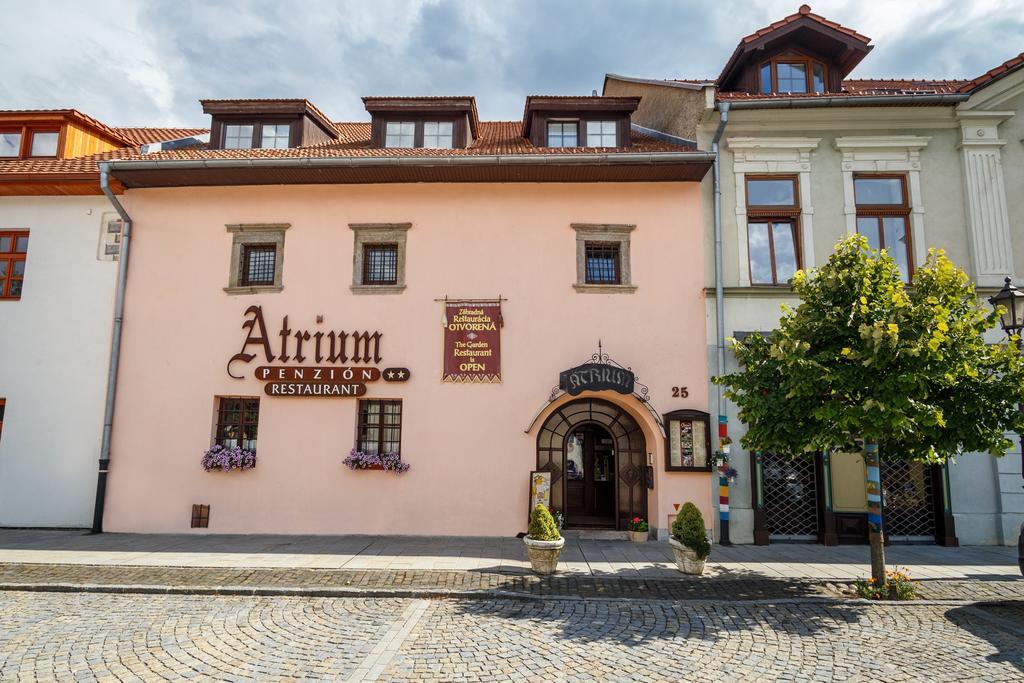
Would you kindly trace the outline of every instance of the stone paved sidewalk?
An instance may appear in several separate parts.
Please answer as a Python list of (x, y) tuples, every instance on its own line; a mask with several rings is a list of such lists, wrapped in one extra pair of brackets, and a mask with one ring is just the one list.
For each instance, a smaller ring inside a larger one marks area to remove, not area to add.
[[(15, 590), (246, 595), (301, 595), (325, 597), (359, 596), (364, 597), (558, 597), (660, 600), (753, 601), (788, 599), (838, 599), (854, 597), (851, 581), (745, 575), (690, 577), (678, 573), (671, 578), (644, 578), (563, 574), (546, 577), (516, 572), (482, 571), (267, 569), (73, 565), (0, 563), (0, 590)], [(983, 601), (1024, 600), (1024, 579), (958, 580), (931, 579), (920, 582), (920, 598), (927, 600)]]

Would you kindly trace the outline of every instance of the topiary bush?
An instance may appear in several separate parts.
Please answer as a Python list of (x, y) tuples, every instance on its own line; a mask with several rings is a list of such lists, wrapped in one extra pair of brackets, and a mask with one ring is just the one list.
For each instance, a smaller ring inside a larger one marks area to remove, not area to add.
[(695, 552), (700, 559), (705, 559), (709, 556), (711, 547), (706, 535), (704, 521), (700, 511), (692, 502), (687, 502), (680, 509), (675, 520), (672, 524), (672, 535), (677, 541)]
[(561, 538), (558, 528), (550, 512), (545, 506), (538, 504), (531, 510), (530, 520), (528, 528), (528, 535), (532, 540), (547, 541), (555, 541)]

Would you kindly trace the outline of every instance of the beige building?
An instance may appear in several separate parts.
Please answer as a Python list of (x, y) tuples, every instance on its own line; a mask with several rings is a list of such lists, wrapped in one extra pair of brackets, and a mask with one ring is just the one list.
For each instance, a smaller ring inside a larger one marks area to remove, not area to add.
[[(1024, 217), (1024, 54), (973, 80), (879, 80), (848, 77), (873, 48), (869, 38), (815, 14), (805, 5), (796, 13), (743, 38), (715, 82), (643, 79), (607, 74), (604, 95), (643, 97), (633, 121), (644, 128), (697, 142), (698, 148), (719, 151), (718, 168), (704, 180), (708, 331), (710, 368), (735, 369), (735, 361), (722, 340), (775, 327), (781, 304), (796, 301), (787, 283), (795, 270), (822, 265), (841, 236), (859, 232), (894, 255), (908, 279), (931, 247), (941, 248), (974, 279), (981, 296), (989, 297), (1010, 277), (1024, 273), (1024, 238), (1019, 229)], [(740, 543), (805, 540), (828, 544), (867, 542), (863, 460), (857, 454), (833, 454), (795, 463), (734, 448), (729, 460), (740, 476), (730, 487), (730, 537)], [(886, 527), (891, 541), (978, 544), (1012, 544), (1024, 517), (1020, 450), (999, 459), (972, 453), (943, 468), (883, 465)], [(730, 435), (737, 444), (744, 431), (735, 411), (712, 387), (712, 408), (727, 416)]]

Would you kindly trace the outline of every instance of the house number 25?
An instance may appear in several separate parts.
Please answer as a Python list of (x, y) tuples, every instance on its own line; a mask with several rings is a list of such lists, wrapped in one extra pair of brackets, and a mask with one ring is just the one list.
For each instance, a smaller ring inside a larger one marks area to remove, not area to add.
[(688, 397), (688, 388), (684, 386), (685, 387), (678, 387), (671, 387), (673, 398), (684, 398)]

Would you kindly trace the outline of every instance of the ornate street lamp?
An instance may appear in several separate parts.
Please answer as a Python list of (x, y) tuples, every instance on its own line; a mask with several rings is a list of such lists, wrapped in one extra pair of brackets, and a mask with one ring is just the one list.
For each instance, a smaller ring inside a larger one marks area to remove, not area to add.
[[(1001, 314), (1000, 321), (1002, 329), (1010, 336), (1018, 335), (1017, 344), (1020, 349), (1022, 340), (1018, 337), (1024, 327), (1024, 292), (1022, 292), (1011, 283), (1011, 279), (1007, 277), (1003, 288), (994, 296), (988, 300), (995, 307), (1003, 306), (1005, 311)], [(1019, 570), (1024, 574), (1024, 526), (1022, 524), (1018, 541)], [(1024, 476), (1024, 443), (1022, 443), (1022, 476)]]

